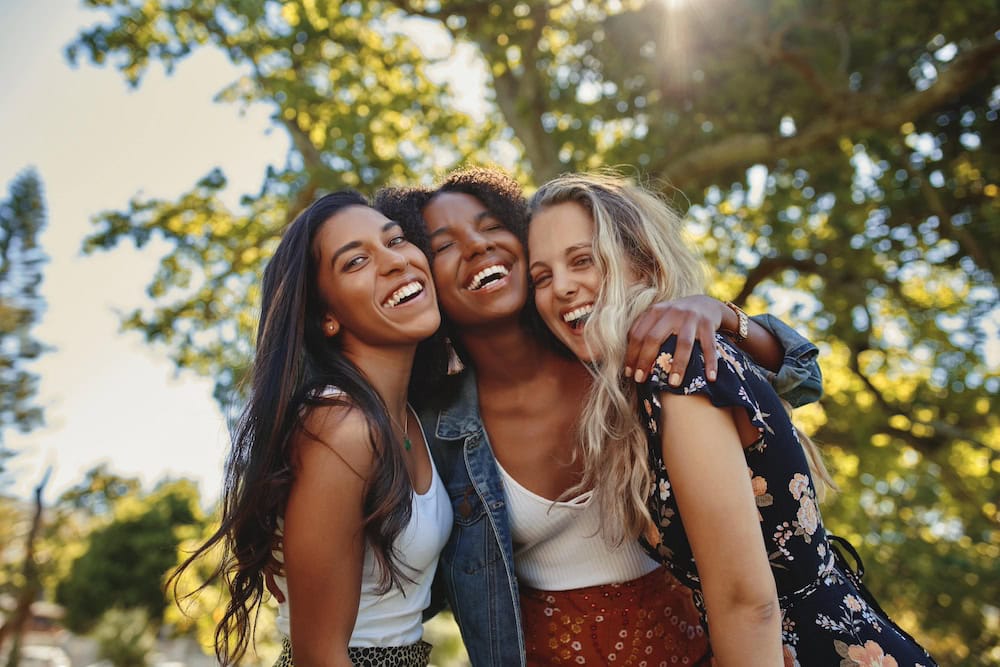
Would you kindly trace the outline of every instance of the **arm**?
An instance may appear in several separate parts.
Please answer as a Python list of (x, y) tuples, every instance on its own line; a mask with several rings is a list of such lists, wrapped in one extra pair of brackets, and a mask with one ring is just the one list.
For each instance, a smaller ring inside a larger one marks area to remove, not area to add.
[(751, 327), (756, 325), (778, 340), (784, 356), (779, 369), (765, 368), (765, 373), (778, 394), (795, 408), (819, 400), (823, 395), (822, 375), (817, 359), (819, 351), (815, 345), (779, 319), (769, 314), (751, 316)]
[[(651, 368), (663, 342), (672, 335), (678, 335), (673, 365), (677, 370), (668, 380), (673, 387), (679, 385), (689, 361), (694, 342), (699, 341), (704, 352), (706, 379), (711, 382), (716, 379), (717, 359), (714, 344), (714, 333), (719, 330), (738, 331), (738, 317), (733, 310), (720, 301), (702, 294), (655, 304), (637, 318), (630, 330), (625, 359), (625, 374), (630, 377), (634, 368), (636, 382), (642, 382), (646, 375), (645, 369)], [(776, 391), (795, 408), (816, 401), (822, 396), (822, 377), (817, 361), (818, 350), (813, 344), (777, 318), (766, 314), (750, 318), (748, 339), (738, 344), (765, 371)]]
[(284, 556), (291, 621), (291, 639), (295, 664), (299, 667), (325, 666), (351, 667), (347, 649), (356, 620), (361, 588), (364, 548), (362, 501), (368, 475), (374, 464), (365, 421), (360, 411), (337, 406), (312, 409), (306, 420), (306, 429), (319, 437), (314, 438), (301, 431), (293, 440), (295, 476), (285, 513)]
[[(635, 368), (635, 382), (643, 382), (658, 355), (661, 346), (672, 334), (678, 337), (673, 361), (678, 371), (670, 375), (670, 384), (678, 387), (688, 363), (694, 342), (699, 340), (704, 351), (706, 375), (709, 381), (715, 381), (717, 366), (714, 337), (717, 330), (737, 331), (738, 318), (735, 312), (721, 301), (704, 295), (696, 295), (655, 304), (636, 319), (629, 331), (629, 340), (625, 358), (625, 376), (630, 376)], [(741, 345), (757, 364), (772, 371), (780, 370), (784, 357), (784, 351), (780, 339), (755, 320), (750, 320), (748, 338)]]
[[(783, 664), (781, 638), (781, 617), (776, 590), (760, 528), (753, 492), (743, 452), (737, 419), (747, 420), (741, 408), (715, 408), (705, 396), (661, 393), (661, 439), (664, 463), (669, 471), (678, 506), (699, 569), (710, 627), (711, 641), (719, 666), (749, 665), (779, 667)], [(747, 423), (741, 426), (750, 429), (748, 437), (751, 441), (757, 432)]]

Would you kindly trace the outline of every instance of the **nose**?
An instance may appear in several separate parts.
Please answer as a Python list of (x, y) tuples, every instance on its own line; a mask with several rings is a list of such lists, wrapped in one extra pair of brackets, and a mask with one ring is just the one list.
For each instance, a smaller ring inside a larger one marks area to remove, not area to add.
[(495, 247), (494, 243), (485, 235), (477, 231), (471, 231), (464, 240), (463, 247), (466, 259), (474, 258), (478, 255), (487, 253)]
[(573, 297), (577, 293), (578, 289), (577, 281), (573, 280), (571, 276), (566, 272), (554, 269), (552, 277), (552, 287), (554, 295), (558, 298), (563, 300), (567, 300)]
[(382, 273), (389, 274), (396, 272), (401, 272), (405, 270), (409, 264), (409, 260), (405, 254), (393, 248), (385, 248), (381, 265)]

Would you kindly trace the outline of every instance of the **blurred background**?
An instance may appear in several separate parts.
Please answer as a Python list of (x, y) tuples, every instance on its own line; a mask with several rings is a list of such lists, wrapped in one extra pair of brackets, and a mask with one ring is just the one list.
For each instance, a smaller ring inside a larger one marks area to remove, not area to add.
[[(458, 165), (487, 164), (509, 169), (529, 190), (560, 172), (616, 165), (653, 185), (687, 213), (690, 231), (716, 270), (711, 294), (784, 319), (820, 345), (826, 395), (820, 404), (798, 410), (798, 421), (820, 442), (841, 492), (822, 506), (828, 526), (851, 541), (866, 560), (866, 581), (889, 612), (945, 665), (1000, 666), (1000, 421), (994, 407), (1000, 379), (1000, 12), (994, 0), (825, 0), (550, 0), (546, 2), (268, 0), (0, 0), (6, 27), (0, 49), (0, 656), (6, 665), (205, 665), (222, 592), (215, 586), (180, 610), (160, 588), (165, 575), (216, 520), (228, 420), (239, 407), (238, 384), (252, 350), (259, 275), (285, 225), (318, 194), (348, 186), (369, 193), (384, 184), (428, 183)], [(437, 666), (466, 664), (452, 620), (442, 615), (428, 627)], [(278, 650), (270, 607), (261, 614), (253, 664), (271, 664)]]

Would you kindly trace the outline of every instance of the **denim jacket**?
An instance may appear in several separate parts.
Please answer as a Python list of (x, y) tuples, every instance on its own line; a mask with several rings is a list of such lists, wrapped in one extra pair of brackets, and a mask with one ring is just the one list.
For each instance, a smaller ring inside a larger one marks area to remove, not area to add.
[[(433, 430), (427, 431), (434, 460), (451, 500), (454, 513), (454, 527), (440, 557), (435, 584), (435, 599), (426, 615), (431, 615), (443, 606), (445, 596), (460, 629), (465, 646), (474, 667), (509, 667), (526, 664), (518, 588), (515, 574), (512, 539), (501, 478), (479, 411), (475, 373), (469, 368), (463, 374), (461, 390), (456, 401), (443, 411), (423, 411), (420, 416), (425, 427), (433, 425)], [(777, 337), (785, 350), (782, 368), (769, 376), (777, 391), (795, 407), (818, 400), (822, 393), (822, 378), (816, 359), (818, 348), (770, 314), (753, 318)]]

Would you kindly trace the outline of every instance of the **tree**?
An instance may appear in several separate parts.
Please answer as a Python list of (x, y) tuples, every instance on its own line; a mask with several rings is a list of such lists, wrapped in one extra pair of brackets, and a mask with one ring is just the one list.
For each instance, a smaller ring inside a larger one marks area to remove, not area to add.
[(103, 613), (115, 607), (143, 610), (154, 623), (162, 620), (167, 601), (162, 585), (163, 576), (177, 565), (178, 529), (201, 521), (196, 487), (189, 481), (162, 482), (150, 495), (136, 495), (120, 499), (114, 508), (114, 519), (90, 533), (86, 551), (74, 561), (67, 577), (61, 580), (56, 591), (57, 600), (66, 607), (66, 626), (76, 632), (88, 632)]
[(44, 226), (46, 216), (41, 182), (33, 171), (25, 170), (9, 185), (9, 198), (0, 203), (0, 480), (4, 472), (4, 461), (13, 454), (4, 447), (3, 434), (6, 429), (15, 428), (25, 433), (42, 423), (42, 409), (31, 402), (37, 390), (37, 377), (29, 371), (28, 365), (43, 352), (44, 346), (30, 335), (44, 309), (44, 302), (38, 291), (42, 278), (42, 270), (46, 257), (37, 240)]
[(149, 628), (149, 616), (143, 608), (126, 610), (113, 608), (103, 613), (95, 628), (93, 633), (98, 645), (98, 657), (109, 662), (114, 667), (145, 667), (148, 663), (148, 657), (155, 647), (155, 634)]
[[(86, 248), (106, 250), (128, 239), (139, 245), (158, 235), (173, 246), (149, 286), (154, 308), (134, 311), (126, 323), (167, 348), (177, 363), (220, 378), (217, 396), (227, 398), (249, 353), (257, 277), (285, 223), (320, 189), (426, 179), (437, 168), (506, 153), (528, 187), (562, 171), (628, 164), (688, 210), (692, 231), (717, 271), (713, 294), (799, 322), (822, 347), (827, 399), (799, 417), (827, 450), (842, 493), (825, 511), (828, 524), (851, 540), (867, 558), (870, 585), (904, 626), (917, 629), (943, 663), (1000, 664), (1000, 630), (986, 622), (990, 600), (1000, 599), (1000, 529), (995, 490), (1000, 470), (1000, 422), (989, 406), (1000, 385), (995, 354), (1000, 303), (995, 282), (1000, 245), (1000, 63), (999, 14), (994, 2), (903, 0), (859, 8), (846, 0), (734, 3), (559, 0), (505, 3), (484, 0), (359, 2), (322, 1), (170, 3), (91, 0), (108, 21), (83, 31), (68, 52), (115, 64), (135, 86), (151, 62), (171, 68), (198, 46), (221, 49), (248, 74), (223, 93), (222, 99), (269, 104), (293, 143), (285, 167), (267, 172), (259, 194), (244, 199), (242, 212), (226, 211), (217, 201), (226, 179), (214, 171), (177, 201), (133, 200), (125, 210), (100, 214)], [(445, 34), (453, 49), (475, 47), (490, 77), (484, 121), (473, 123), (431, 71), (437, 63), (414, 46), (415, 25)], [(443, 156), (433, 164), (402, 148), (408, 139), (420, 146), (416, 154)], [(382, 150), (383, 142), (401, 147), (398, 157)]]

